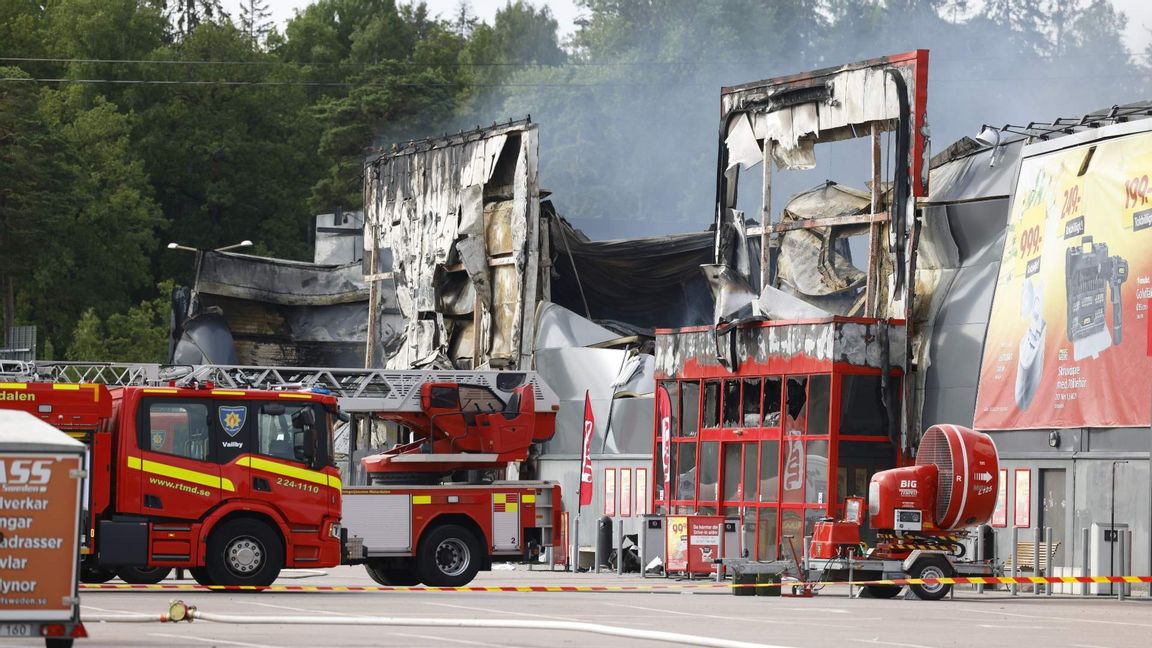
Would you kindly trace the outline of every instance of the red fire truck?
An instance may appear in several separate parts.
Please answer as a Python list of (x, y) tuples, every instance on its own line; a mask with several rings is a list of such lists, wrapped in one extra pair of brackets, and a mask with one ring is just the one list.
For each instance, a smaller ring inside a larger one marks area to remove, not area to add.
[(531, 445), (552, 439), (559, 402), (554, 393), (532, 373), (476, 371), (450, 375), (439, 372), (409, 372), (419, 386), (398, 404), (348, 402), (349, 411), (366, 411), (406, 428), (411, 441), (362, 459), (370, 487), (344, 489), (347, 562), (364, 563), (371, 578), (384, 585), (460, 586), (472, 580), (479, 569), (489, 569), (494, 560), (533, 560), (554, 543), (553, 532), (559, 529), (561, 494), (556, 482), (528, 481), (488, 481), (484, 475), (528, 458)]
[[(90, 467), (82, 573), (85, 581), (100, 582), (116, 576), (133, 583), (159, 582), (175, 567), (187, 568), (201, 585), (267, 585), (285, 568), (328, 567), (342, 563), (364, 564), (372, 578), (387, 584), (462, 585), (495, 561), (531, 558), (553, 543), (552, 532), (558, 528), (560, 493), (555, 482), (493, 481), (490, 473), (510, 462), (527, 458), (529, 445), (552, 437), (558, 399), (534, 374), (507, 372), (384, 372), (375, 370), (197, 367), (164, 386), (161, 368), (137, 365), (121, 372), (111, 365), (44, 364), (19, 368), (20, 381), (0, 383), (0, 408), (28, 410), (90, 445)], [(333, 458), (332, 431), (339, 405), (354, 415), (403, 424), (411, 441), (364, 461), (371, 486), (344, 488)], [(78, 379), (155, 384), (114, 386), (65, 381)]]
[(332, 566), (340, 561), (340, 478), (332, 460), (330, 422), (337, 412), (333, 396), (302, 392), (218, 389), (207, 383), (182, 387), (130, 386), (109, 389), (102, 385), (23, 382), (0, 383), (0, 405), (27, 410), (90, 446), (88, 493), (82, 567), (82, 580), (101, 583), (117, 575), (131, 583), (159, 582), (174, 567), (186, 568), (203, 585), (266, 585), (273, 581), (283, 567)]

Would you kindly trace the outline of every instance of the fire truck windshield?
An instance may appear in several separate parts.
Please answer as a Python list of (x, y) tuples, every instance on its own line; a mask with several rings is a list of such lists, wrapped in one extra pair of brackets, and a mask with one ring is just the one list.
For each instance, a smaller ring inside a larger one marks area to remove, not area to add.
[(287, 406), (279, 403), (261, 405), (258, 416), (258, 450), (261, 454), (285, 460), (307, 462), (316, 454), (309, 445), (319, 434), (323, 440), (320, 445), (326, 448), (330, 437), (327, 415), (317, 418), (314, 405)]

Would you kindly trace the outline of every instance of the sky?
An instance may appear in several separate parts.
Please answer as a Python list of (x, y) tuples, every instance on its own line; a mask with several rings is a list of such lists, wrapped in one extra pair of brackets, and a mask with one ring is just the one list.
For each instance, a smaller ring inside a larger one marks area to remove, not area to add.
[[(1125, 35), (1126, 44), (1133, 53), (1141, 53), (1152, 39), (1152, 3), (1147, 0), (1112, 0), (1112, 4), (1127, 15), (1129, 20)], [(575, 31), (574, 21), (579, 17), (581, 11), (576, 5), (576, 0), (528, 0), (533, 4), (550, 6), (553, 16), (557, 19), (562, 40)], [(311, 4), (310, 0), (267, 0), (267, 4), (277, 25), (281, 27), (294, 15), (295, 11)], [(497, 10), (507, 4), (508, 0), (467, 0), (475, 15), (491, 24)], [(431, 14), (447, 17), (454, 13), (460, 0), (425, 0)], [(226, 9), (238, 15), (239, 0), (222, 0)]]

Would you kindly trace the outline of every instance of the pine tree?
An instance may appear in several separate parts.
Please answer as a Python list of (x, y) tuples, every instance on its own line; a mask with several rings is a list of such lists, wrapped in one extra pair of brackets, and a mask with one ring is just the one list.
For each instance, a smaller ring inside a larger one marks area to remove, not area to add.
[(240, 28), (250, 39), (253, 49), (259, 49), (263, 44), (273, 26), (273, 22), (270, 20), (271, 12), (264, 0), (242, 0), (240, 11)]

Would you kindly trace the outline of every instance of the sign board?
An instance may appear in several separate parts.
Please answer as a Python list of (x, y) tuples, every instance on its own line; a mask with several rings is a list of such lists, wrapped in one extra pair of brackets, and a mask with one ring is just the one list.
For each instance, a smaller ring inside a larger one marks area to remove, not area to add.
[(82, 454), (51, 454), (0, 451), (0, 623), (12, 621), (67, 621), (73, 619), (76, 597), (79, 515), (83, 462)]
[(616, 469), (607, 467), (604, 471), (604, 515), (611, 517), (616, 516)]
[(1007, 469), (999, 469), (999, 476), (996, 504), (992, 515), (991, 526), (996, 527), (1007, 527)]
[(636, 468), (636, 515), (641, 516), (648, 514), (647, 504), (648, 500), (647, 489), (647, 470), (643, 468)]
[(713, 560), (720, 558), (722, 554), (722, 539), (724, 523), (723, 518), (717, 517), (693, 516), (688, 518), (688, 572), (693, 573), (710, 573), (714, 572)]
[(1030, 479), (1031, 473), (1029, 469), (1016, 469), (1015, 474), (1014, 526), (1018, 528), (1026, 528), (1030, 526), (1030, 506), (1031, 502), (1030, 483)]
[(1150, 422), (1152, 383), (1148, 313), (1152, 292), (1152, 204), (1152, 133), (1145, 132), (1029, 155), (1044, 143), (1026, 147), (1011, 205), (1001, 266), (985, 341), (974, 422), (976, 428), (989, 430), (1088, 427), (1147, 427)]
[(688, 518), (684, 516), (668, 516), (665, 530), (666, 536), (666, 573), (681, 572), (688, 570)]
[(630, 517), (632, 513), (632, 470), (628, 468), (620, 468), (620, 517)]

